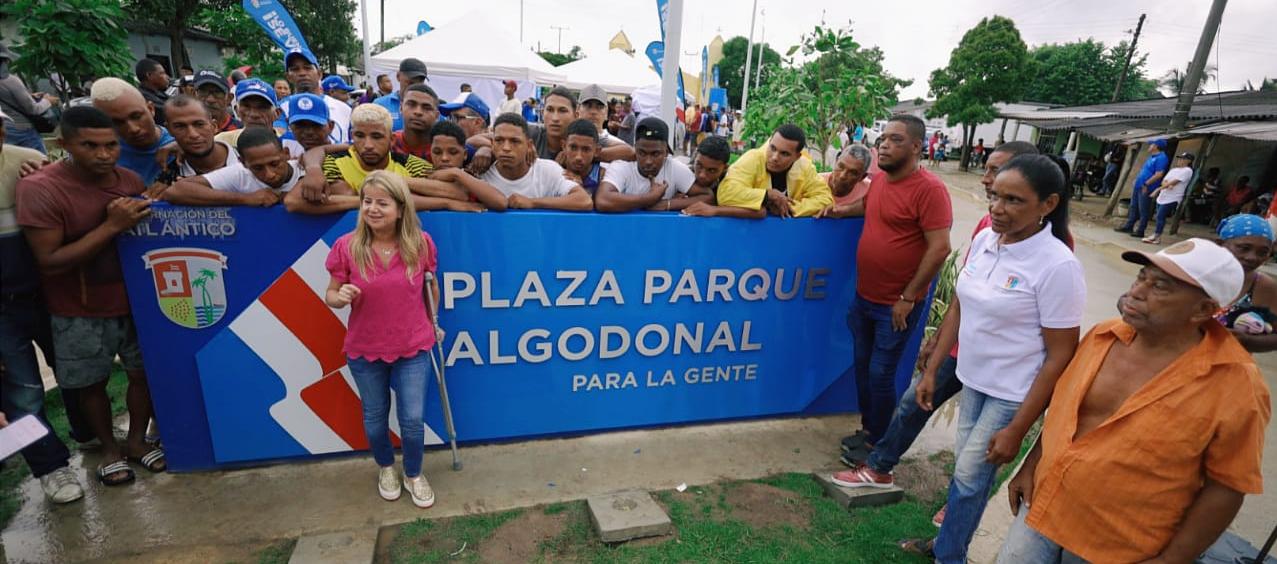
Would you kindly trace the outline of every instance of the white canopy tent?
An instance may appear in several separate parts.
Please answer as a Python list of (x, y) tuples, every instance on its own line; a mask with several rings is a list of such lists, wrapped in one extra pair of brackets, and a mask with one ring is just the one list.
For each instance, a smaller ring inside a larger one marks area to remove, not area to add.
[(563, 84), (565, 76), (538, 55), (522, 47), (513, 39), (516, 35), (495, 26), (477, 10), (372, 57), (372, 76), (387, 74), (393, 78), (401, 61), (410, 57), (422, 60), (427, 65), (429, 76), (428, 83), (445, 102), (456, 98), (462, 83), (470, 84), (473, 91), (495, 112), (504, 99), (503, 80), (514, 80), (519, 84), (515, 96), (523, 100), (534, 96), (536, 85)]
[(602, 53), (584, 58), (561, 66), (556, 69), (566, 75), (566, 81), (561, 84), (573, 89), (580, 89), (591, 84), (597, 84), (610, 94), (632, 94), (635, 89), (660, 81), (660, 75), (656, 74), (645, 57), (635, 57), (613, 48)]

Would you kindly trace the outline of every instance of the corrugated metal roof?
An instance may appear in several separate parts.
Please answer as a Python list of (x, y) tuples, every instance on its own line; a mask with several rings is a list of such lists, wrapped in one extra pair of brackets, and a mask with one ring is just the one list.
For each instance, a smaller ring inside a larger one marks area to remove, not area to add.
[[(1221, 93), (1199, 94), (1195, 99), (1188, 118), (1194, 121), (1225, 120), (1247, 120), (1277, 118), (1277, 92), (1267, 91), (1234, 91)], [(1030, 120), (1057, 119), (1082, 119), (1099, 117), (1150, 118), (1171, 118), (1177, 98), (1159, 98), (1153, 99), (1093, 105), (1056, 108), (1038, 111), (1009, 111), (1001, 113), (1003, 117)]]
[(1201, 135), (1216, 134), (1258, 141), (1277, 142), (1277, 121), (1246, 121), (1242, 122), (1221, 122), (1203, 126), (1184, 132), (1188, 135)]

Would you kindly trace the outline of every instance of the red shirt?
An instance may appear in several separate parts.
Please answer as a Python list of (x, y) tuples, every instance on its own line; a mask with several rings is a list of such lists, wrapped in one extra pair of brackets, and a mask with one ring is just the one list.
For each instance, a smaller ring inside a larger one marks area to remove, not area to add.
[[(115, 182), (108, 187), (87, 186), (64, 161), (44, 168), (19, 181), (16, 188), (17, 220), (22, 227), (63, 230), (63, 244), (74, 243), (106, 221), (107, 205), (117, 197), (130, 197), (142, 194), (144, 189), (141, 179), (136, 173), (119, 167), (115, 167)], [(42, 275), (42, 284), (50, 313), (65, 317), (115, 317), (128, 315), (130, 310), (116, 247), (113, 241), (87, 261), (64, 273), (52, 275)]]
[(412, 155), (425, 160), (433, 164), (431, 153), (431, 143), (427, 142), (423, 147), (411, 147), (405, 143), (402, 130), (393, 133), (392, 145), (391, 150), (398, 153)]
[[(905, 288), (916, 272), (926, 249), (924, 232), (950, 228), (952, 224), (952, 211), (950, 197), (944, 184), (932, 173), (920, 167), (915, 172), (898, 182), (891, 182), (886, 174), (875, 175), (865, 199), (866, 207), (865, 223), (857, 253), (857, 293), (870, 302), (887, 305), (897, 302)], [(907, 296), (914, 300), (922, 296)]]

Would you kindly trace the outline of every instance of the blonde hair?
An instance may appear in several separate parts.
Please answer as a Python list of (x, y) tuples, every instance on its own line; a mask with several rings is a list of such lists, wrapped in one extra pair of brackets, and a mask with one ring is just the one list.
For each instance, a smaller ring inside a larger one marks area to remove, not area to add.
[[(396, 222), (395, 231), (400, 258), (404, 265), (408, 280), (412, 281), (427, 251), (422, 234), (421, 228), (408, 187), (404, 178), (392, 172), (381, 170), (369, 173), (359, 193), (366, 195), (368, 188), (377, 188), (387, 193), (396, 204), (400, 216)], [(357, 215), (357, 221), (353, 236), (350, 242), (350, 250), (361, 277), (368, 280), (367, 269), (373, 260), (372, 244), (373, 236), (371, 227), (367, 225), (362, 210)]]
[(141, 98), (141, 93), (133, 86), (124, 80), (114, 77), (104, 77), (97, 80), (92, 84), (90, 92), (90, 97), (93, 102), (110, 102), (127, 96), (131, 93)]
[(352, 111), (350, 121), (352, 125), (359, 124), (379, 124), (384, 126), (389, 134), (393, 129), (393, 118), (387, 109), (377, 104), (367, 103), (355, 107)]

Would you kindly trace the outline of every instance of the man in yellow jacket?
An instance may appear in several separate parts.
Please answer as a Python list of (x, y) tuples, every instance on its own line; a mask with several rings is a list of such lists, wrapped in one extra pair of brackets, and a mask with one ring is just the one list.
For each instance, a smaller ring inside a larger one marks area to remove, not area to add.
[[(795, 125), (787, 124), (778, 128), (765, 146), (748, 151), (730, 167), (717, 192), (717, 207), (724, 212), (712, 215), (732, 215), (748, 217), (762, 217), (767, 213), (784, 217), (804, 217), (813, 216), (833, 202), (833, 196), (827, 184), (821, 180), (811, 160), (802, 153), (805, 146), (805, 133)], [(720, 208), (737, 208), (729, 211)]]

